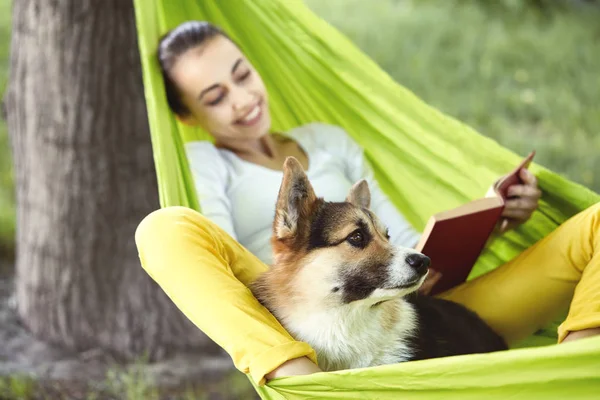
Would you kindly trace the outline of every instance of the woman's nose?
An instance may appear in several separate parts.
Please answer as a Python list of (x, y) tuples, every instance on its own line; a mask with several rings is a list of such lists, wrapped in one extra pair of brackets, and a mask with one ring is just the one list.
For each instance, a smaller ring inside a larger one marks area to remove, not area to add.
[(253, 105), (255, 101), (255, 96), (249, 91), (245, 89), (241, 88), (236, 90), (233, 94), (233, 103), (235, 111), (243, 110)]

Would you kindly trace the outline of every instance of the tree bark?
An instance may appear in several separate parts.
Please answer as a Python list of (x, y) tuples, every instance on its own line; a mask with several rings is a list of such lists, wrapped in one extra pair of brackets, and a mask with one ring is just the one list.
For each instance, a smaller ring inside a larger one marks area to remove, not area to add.
[(134, 232), (141, 219), (158, 206), (157, 188), (144, 98), (132, 0), (15, 0), (13, 6), (13, 27), (10, 76), (7, 100), (8, 124), (15, 166), (17, 206), (17, 297), (19, 314), (26, 326), (40, 338), (78, 350), (102, 348), (129, 360), (144, 354), (155, 360), (176, 351), (193, 349), (214, 352), (217, 347), (187, 320), (140, 267), (134, 240)]

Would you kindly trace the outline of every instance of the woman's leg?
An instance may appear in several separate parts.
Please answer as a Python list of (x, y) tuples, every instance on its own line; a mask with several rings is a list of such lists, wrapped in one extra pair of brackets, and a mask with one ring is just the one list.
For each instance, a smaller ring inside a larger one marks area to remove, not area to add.
[(440, 297), (458, 302), (473, 310), (510, 343), (523, 339), (550, 323), (569, 307), (569, 315), (559, 328), (559, 343), (571, 332), (580, 331), (600, 327), (600, 202), (581, 212), (568, 220), (554, 231), (511, 261), (484, 275), (441, 294)]
[(295, 341), (266, 308), (259, 304), (247, 286), (268, 267), (217, 226), (199, 213), (185, 207), (169, 207), (151, 213), (139, 225), (135, 238), (142, 266), (187, 317), (206, 334), (229, 353), (238, 369), (249, 374), (257, 384), (263, 384), (268, 373), (290, 360), (306, 356), (316, 363), (315, 351), (306, 343)]

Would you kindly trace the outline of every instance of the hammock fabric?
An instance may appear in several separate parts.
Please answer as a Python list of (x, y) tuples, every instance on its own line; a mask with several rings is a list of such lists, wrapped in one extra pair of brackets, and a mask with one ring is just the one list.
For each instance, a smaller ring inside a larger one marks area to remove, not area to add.
[[(509, 171), (520, 161), (521, 157), (426, 104), (396, 82), (340, 33), (314, 14), (299, 0), (135, 0), (137, 25), (147, 106), (162, 206), (182, 205), (200, 210), (182, 144), (191, 140), (210, 140), (206, 133), (179, 124), (169, 111), (156, 58), (156, 47), (161, 34), (187, 20), (207, 20), (223, 28), (240, 46), (262, 76), (269, 92), (274, 130), (285, 130), (308, 122), (319, 121), (341, 126), (362, 146), (382, 188), (415, 227), (421, 231), (430, 215), (459, 205), (483, 195), (493, 180)], [(342, 371), (278, 379), (256, 389), (263, 399), (400, 398), (406, 399), (471, 398), (539, 398), (596, 397), (600, 391), (600, 337), (556, 346), (556, 327), (550, 328), (519, 345), (524, 348), (491, 354), (453, 357), (356, 370)], [(469, 278), (477, 276), (509, 260), (550, 232), (569, 217), (600, 200), (599, 195), (534, 163), (530, 169), (536, 174), (543, 193), (539, 209), (528, 223), (496, 240), (483, 253)]]

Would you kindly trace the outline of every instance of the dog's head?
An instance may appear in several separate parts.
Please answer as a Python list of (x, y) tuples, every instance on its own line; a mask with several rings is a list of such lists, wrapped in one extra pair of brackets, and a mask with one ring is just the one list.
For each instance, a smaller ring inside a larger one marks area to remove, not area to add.
[(277, 285), (286, 292), (290, 301), (316, 303), (321, 307), (334, 307), (359, 301), (374, 304), (410, 293), (418, 289), (424, 280), (428, 270), (429, 258), (413, 250), (394, 246), (390, 243), (387, 229), (370, 209), (370, 192), (366, 181), (360, 181), (352, 187), (345, 202), (335, 203), (325, 201), (317, 197), (307, 177), (298, 161), (290, 156), (284, 164), (284, 175), (277, 201), (272, 240), (274, 255), (274, 263), (271, 284)]

